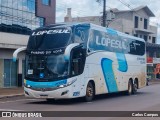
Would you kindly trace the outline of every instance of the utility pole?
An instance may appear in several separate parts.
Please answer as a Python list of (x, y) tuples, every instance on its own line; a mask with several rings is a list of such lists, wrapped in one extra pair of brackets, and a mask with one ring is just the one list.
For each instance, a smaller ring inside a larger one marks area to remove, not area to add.
[(100, 0), (96, 0), (96, 2), (101, 3), (103, 1), (103, 11), (102, 22), (102, 26), (105, 27), (106, 27), (106, 0)]
[(103, 27), (106, 27), (106, 0), (103, 0)]

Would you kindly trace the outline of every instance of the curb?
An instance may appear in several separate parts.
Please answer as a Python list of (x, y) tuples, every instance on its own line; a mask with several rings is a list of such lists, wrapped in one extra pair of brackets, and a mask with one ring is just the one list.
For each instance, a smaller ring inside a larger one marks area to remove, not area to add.
[(16, 94), (8, 95), (4, 95), (0, 96), (0, 99), (6, 98), (10, 98), (15, 97), (24, 96), (24, 92), (23, 94)]
[(160, 84), (160, 81), (150, 81), (148, 82), (149, 86), (152, 85)]

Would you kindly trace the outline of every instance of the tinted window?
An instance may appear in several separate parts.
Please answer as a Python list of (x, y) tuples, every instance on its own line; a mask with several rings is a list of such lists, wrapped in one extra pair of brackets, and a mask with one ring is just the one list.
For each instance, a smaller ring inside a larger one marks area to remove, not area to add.
[(135, 55), (144, 55), (145, 53), (145, 43), (141, 41), (130, 39), (126, 39), (128, 40), (127, 49), (123, 51), (125, 52), (123, 53), (127, 53)]
[(144, 29), (147, 29), (148, 24), (148, 20), (146, 19), (144, 19)]
[(27, 55), (26, 58), (26, 77), (28, 78), (30, 78), (35, 79), (33, 78), (42, 79), (57, 79), (65, 77), (67, 77), (69, 73), (68, 72), (68, 62), (65, 61), (64, 57), (65, 56), (61, 54), (61, 55), (42, 56), (32, 55)]
[(126, 48), (126, 44), (124, 40), (123, 42), (120, 37), (115, 33), (116, 34), (112, 33), (114, 34), (108, 34), (108, 33), (95, 30), (91, 30), (90, 33), (89, 41), (88, 48), (89, 46), (89, 51), (93, 51), (102, 50), (102, 51), (104, 50), (114, 52), (122, 52), (122, 50)]
[(85, 47), (86, 47), (88, 39), (89, 31), (89, 27), (87, 26), (78, 26), (80, 27), (76, 27), (75, 30), (75, 35), (74, 42), (77, 43), (77, 42), (80, 43), (84, 43)]
[(0, 31), (4, 32), (15, 33), (21, 34), (25, 34), (29, 35), (31, 32), (31, 30), (35, 29), (41, 26), (44, 26), (44, 18), (37, 17), (35, 14), (36, 10), (36, 1), (38, 0), (0, 0)]
[(138, 28), (138, 18), (139, 17), (135, 16), (135, 20), (134, 27), (137, 28)]
[(135, 55), (144, 55), (145, 53), (145, 43), (141, 41), (136, 40), (125, 37), (119, 36), (118, 35), (116, 32), (106, 33), (108, 32), (103, 32), (95, 30), (91, 30), (90, 33), (88, 48), (90, 52), (95, 51), (105, 51), (121, 53), (126, 53), (127, 55), (127, 53)]
[(36, 31), (33, 31), (32, 35), (30, 36), (27, 48), (31, 50), (50, 50), (56, 48), (65, 47), (69, 41), (71, 36), (71, 29), (67, 28), (69, 29), (63, 28), (58, 28), (56, 29), (52, 29), (48, 30), (48, 29)]

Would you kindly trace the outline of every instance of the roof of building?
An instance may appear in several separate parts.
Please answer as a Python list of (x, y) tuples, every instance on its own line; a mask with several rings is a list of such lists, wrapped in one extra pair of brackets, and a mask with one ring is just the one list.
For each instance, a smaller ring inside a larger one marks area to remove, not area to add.
[(111, 9), (114, 13), (127, 12), (136, 12), (142, 9), (144, 9), (149, 16), (151, 17), (155, 17), (154, 13), (150, 10), (148, 6), (140, 6), (131, 10), (119, 10), (116, 8)]

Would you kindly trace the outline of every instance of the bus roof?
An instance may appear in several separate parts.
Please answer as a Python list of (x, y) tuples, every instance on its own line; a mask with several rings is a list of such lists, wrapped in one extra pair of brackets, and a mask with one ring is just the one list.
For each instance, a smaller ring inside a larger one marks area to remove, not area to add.
[(63, 27), (76, 26), (82, 26), (86, 27), (84, 26), (88, 27), (93, 28), (93, 29), (102, 31), (106, 32), (106, 29), (112, 33), (116, 33), (118, 35), (122, 37), (127, 37), (128, 38), (137, 40), (145, 42), (145, 40), (144, 39), (129, 35), (125, 33), (120, 32), (111, 28), (107, 28), (97, 25), (91, 23), (83, 22), (61, 22), (63, 23), (52, 24), (44, 27), (40, 27), (35, 30), (37, 30), (46, 29), (59, 27)]

